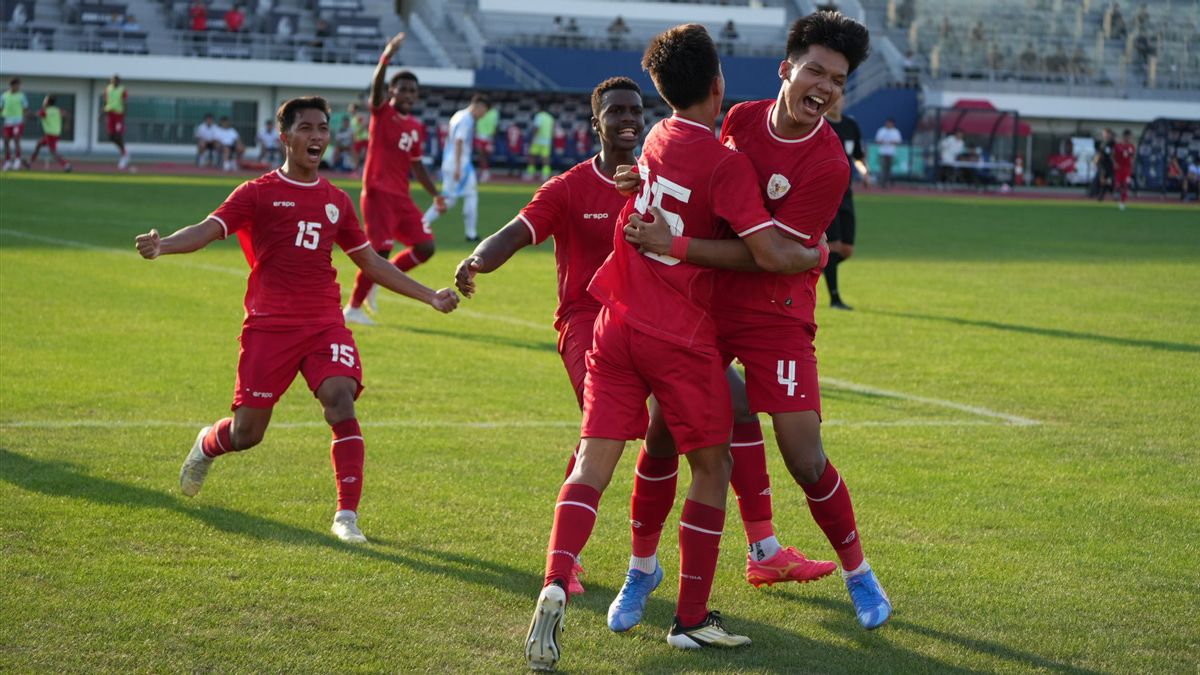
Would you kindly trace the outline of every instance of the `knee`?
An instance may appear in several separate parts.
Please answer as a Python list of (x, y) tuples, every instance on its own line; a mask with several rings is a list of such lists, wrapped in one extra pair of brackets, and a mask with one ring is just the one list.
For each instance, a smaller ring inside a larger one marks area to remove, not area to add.
[(698, 454), (695, 458), (689, 457), (689, 462), (694, 482), (709, 484), (726, 484), (730, 479), (733, 463), (730, 453), (726, 451), (721, 453), (706, 453)]
[(789, 472), (797, 483), (804, 484), (812, 484), (818, 482), (825, 469), (826, 463), (825, 454), (817, 448), (798, 453), (787, 454), (784, 458)]
[(242, 421), (238, 421), (236, 417), (231, 429), (230, 439), (235, 450), (240, 451), (249, 449), (261, 443), (265, 434), (266, 426), (256, 420)]
[(432, 258), (436, 251), (436, 246), (435, 241), (432, 240), (420, 243), (413, 247), (414, 252), (424, 261), (427, 261)]
[(338, 391), (322, 400), (326, 421), (330, 424), (336, 424), (355, 417), (354, 397), (352, 392), (347, 390), (342, 389)]

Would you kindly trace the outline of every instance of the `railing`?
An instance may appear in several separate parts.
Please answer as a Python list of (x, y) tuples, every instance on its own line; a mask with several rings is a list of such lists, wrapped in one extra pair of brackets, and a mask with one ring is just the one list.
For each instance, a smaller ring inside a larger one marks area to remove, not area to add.
[[(627, 36), (594, 37), (580, 34), (546, 34), (515, 34), (505, 35), (496, 41), (512, 46), (602, 50), (603, 51), (633, 51), (642, 52), (645, 48), (646, 42)], [(723, 40), (719, 36), (714, 39), (721, 54), (728, 55), (758, 57), (780, 57), (783, 50), (783, 44), (757, 45), (736, 41)]]
[(484, 49), (483, 67), (497, 69), (504, 73), (524, 88), (534, 90), (552, 91), (558, 88), (556, 83), (523, 58), (503, 45), (494, 45)]

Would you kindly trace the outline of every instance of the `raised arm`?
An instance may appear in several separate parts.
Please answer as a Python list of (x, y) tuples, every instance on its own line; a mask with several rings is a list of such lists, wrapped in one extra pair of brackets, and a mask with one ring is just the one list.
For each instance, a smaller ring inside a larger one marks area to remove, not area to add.
[(465, 297), (471, 298), (475, 291), (474, 277), (478, 273), (489, 273), (499, 268), (517, 251), (533, 243), (531, 234), (528, 228), (520, 218), (515, 218), (504, 227), (478, 244), (472, 254), (460, 262), (455, 272), (455, 285)]
[(210, 217), (199, 223), (181, 229), (163, 239), (154, 228), (147, 233), (139, 235), (135, 238), (135, 246), (142, 257), (152, 260), (162, 255), (188, 253), (198, 250), (221, 238), (224, 233), (224, 229), (218, 220)]
[(387, 88), (386, 81), (386, 72), (390, 60), (399, 49), (405, 37), (405, 33), (401, 32), (391, 39), (384, 48), (374, 72), (370, 94), (370, 103), (373, 109), (384, 103)]
[(444, 288), (436, 291), (422, 284), (398, 269), (368, 246), (348, 254), (352, 261), (373, 281), (397, 293), (423, 302), (444, 313), (449, 313), (457, 307), (459, 298), (452, 288)]

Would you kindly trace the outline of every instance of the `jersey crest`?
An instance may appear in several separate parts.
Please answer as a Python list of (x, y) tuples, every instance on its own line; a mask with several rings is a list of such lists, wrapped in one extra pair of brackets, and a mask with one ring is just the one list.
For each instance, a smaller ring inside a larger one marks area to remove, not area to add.
[(776, 200), (781, 198), (788, 193), (791, 187), (790, 183), (785, 176), (777, 173), (771, 176), (768, 182), (767, 189), (767, 194), (770, 200)]
[(328, 202), (325, 206), (326, 214), (331, 224), (336, 224), (340, 216), (340, 212), (336, 205)]

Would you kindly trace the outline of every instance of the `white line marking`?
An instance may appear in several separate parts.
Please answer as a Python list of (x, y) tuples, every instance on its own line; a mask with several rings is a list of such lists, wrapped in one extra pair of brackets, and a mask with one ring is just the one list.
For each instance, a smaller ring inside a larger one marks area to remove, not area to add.
[[(977, 416), (1001, 420), (1012, 426), (1035, 426), (1043, 423), (1033, 419), (995, 411), (984, 407), (881, 389), (836, 378), (820, 377), (821, 384), (849, 391), (926, 404), (961, 411)], [(0, 227), (0, 234), (53, 244), (140, 258), (136, 251), (100, 246), (79, 241), (54, 238)], [(845, 426), (971, 426), (977, 423), (950, 420), (944, 421), (931, 420), (867, 421), (845, 422), (830, 420), (823, 425)], [(456, 313), (464, 316), (538, 330), (554, 331), (550, 323), (538, 323), (516, 318), (459, 308)], [(171, 260), (174, 265), (233, 275), (242, 278), (247, 276), (246, 269), (209, 265), (186, 260)], [(426, 426), (483, 424), (474, 428), (512, 428), (518, 425), (506, 422), (492, 423), (426, 422), (387, 423), (388, 426)], [(399, 302), (414, 301), (400, 296), (388, 295), (383, 298)], [(535, 422), (533, 426), (565, 426), (565, 423), (553, 422), (545, 423)], [(9, 423), (0, 423), (0, 426), (14, 426)], [(173, 426), (178, 423), (167, 423), (163, 425)]]

